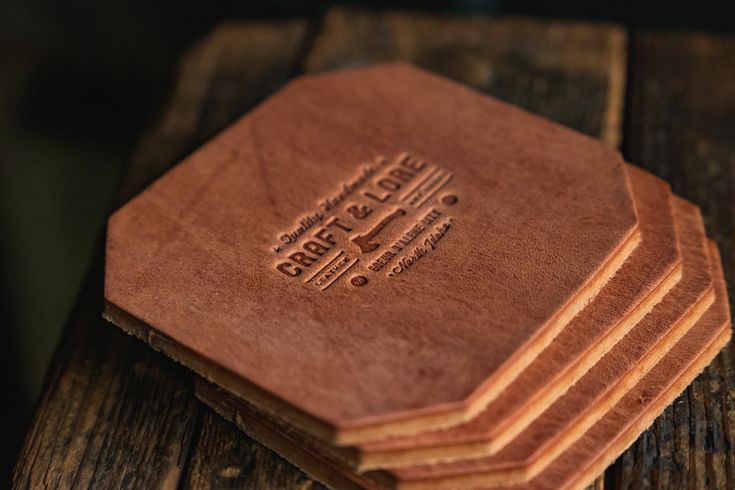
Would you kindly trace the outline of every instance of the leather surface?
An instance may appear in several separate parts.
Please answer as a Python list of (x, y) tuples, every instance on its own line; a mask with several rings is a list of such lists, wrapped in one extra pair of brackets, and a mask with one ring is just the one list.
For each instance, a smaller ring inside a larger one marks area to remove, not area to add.
[[(714, 357), (730, 338), (731, 332), (730, 313), (726, 287), (719, 254), (714, 243), (710, 241), (708, 250), (712, 260), (716, 301), (705, 314), (661, 360), (617, 403), (578, 440), (530, 482), (502, 487), (509, 489), (541, 489), (584, 488), (633, 441), (696, 376)], [(323, 478), (339, 488), (357, 486), (367, 488), (402, 488), (406, 489), (439, 488), (437, 480), (401, 479), (395, 471), (376, 471), (361, 475), (353, 472), (345, 465), (325, 455), (321, 444), (296, 432), (284, 430), (256, 413), (244, 403), (211, 384), (198, 380), (196, 387), (197, 397), (212, 407), (221, 415), (236, 423), (243, 430), (292, 461), (296, 461), (307, 473)], [(473, 476), (469, 475), (461, 486), (455, 478), (449, 488), (473, 488)]]
[(559, 397), (644, 316), (649, 312), (680, 279), (682, 271), (678, 237), (670, 201), (672, 197), (668, 184), (647, 172), (628, 164), (627, 168), (638, 212), (642, 242), (618, 272), (605, 286), (595, 300), (578, 315), (516, 380), (475, 419), (454, 428), (360, 446), (360, 468), (402, 466), (490, 455), (497, 451)]
[(709, 248), (714, 266), (714, 284), (717, 298), (715, 303), (695, 326), (666, 356), (663, 360), (573, 446), (529, 484), (510, 488), (521, 489), (555, 490), (565, 488), (582, 488), (592, 480), (646, 429), (654, 420), (712, 360), (731, 337), (731, 319), (726, 285), (719, 253), (716, 244), (710, 241)]
[[(658, 305), (572, 387), (514, 440), (494, 456), (458, 462), (398, 469), (394, 472), (400, 480), (431, 480), (447, 488), (453, 488), (470, 475), (485, 484), (527, 480), (542, 470), (555, 456), (559, 454), (628, 392), (686, 333), (712, 303), (714, 296), (706, 238), (699, 208), (675, 196), (673, 202), (675, 218), (681, 232), (680, 243), (684, 267), (682, 279)], [(451, 479), (457, 475), (457, 482)]]
[[(105, 297), (127, 331), (136, 330), (126, 323), (141, 322), (174, 347), (164, 351), (188, 365), (195, 356), (200, 373), (229, 387), (274, 414), (288, 405), (306, 418), (288, 419), (315, 433), (321, 425), (335, 430), (319, 433), (345, 444), (382, 436), (374, 428), (415, 431), (455, 424), (474, 415), (506, 386), (593, 296), (635, 247), (637, 219), (619, 153), (599, 142), (464, 87), (406, 65), (384, 65), (373, 68), (298, 78), (159, 179), (110, 218), (108, 232)], [(394, 258), (386, 255), (393, 246), (401, 249)]]

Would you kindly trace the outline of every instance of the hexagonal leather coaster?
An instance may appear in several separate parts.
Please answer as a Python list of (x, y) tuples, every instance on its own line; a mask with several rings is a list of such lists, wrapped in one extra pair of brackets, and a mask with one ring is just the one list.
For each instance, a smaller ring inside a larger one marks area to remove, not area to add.
[[(705, 314), (664, 357), (628, 392), (613, 406), (579, 439), (529, 482), (501, 487), (516, 490), (554, 490), (564, 488), (584, 488), (624, 451), (712, 360), (731, 338), (731, 321), (725, 281), (716, 245), (711, 241), (708, 248), (713, 267), (716, 301)], [(215, 386), (198, 378), (196, 388), (197, 396), (224, 417), (234, 422), (243, 430), (290, 460), (316, 478), (336, 488), (400, 488), (404, 489), (439, 488), (441, 483), (431, 479), (409, 478), (407, 474), (395, 470), (360, 474), (322, 452), (323, 445), (292, 431), (288, 431), (255, 411), (251, 407)], [(464, 487), (472, 487), (472, 479), (463, 481)], [(457, 479), (448, 487), (459, 488)]]
[(406, 65), (384, 65), (373, 68), (305, 77), (295, 80), (162, 177), (112, 216), (109, 222), (105, 290), (105, 317), (229, 390), (306, 431), (339, 444), (360, 443), (454, 425), (473, 418), (533, 360), (614, 274), (640, 241), (636, 214), (619, 153), (599, 142), (451, 82)]
[(620, 270), (605, 286), (595, 300), (582, 311), (508, 388), (474, 419), (454, 428), (364, 445), (346, 457), (358, 470), (424, 464), (492, 455), (511, 440), (581, 377), (660, 301), (681, 278), (682, 269), (679, 240), (670, 202), (672, 197), (668, 184), (647, 172), (629, 165), (625, 167), (629, 175), (639, 216), (642, 241)]

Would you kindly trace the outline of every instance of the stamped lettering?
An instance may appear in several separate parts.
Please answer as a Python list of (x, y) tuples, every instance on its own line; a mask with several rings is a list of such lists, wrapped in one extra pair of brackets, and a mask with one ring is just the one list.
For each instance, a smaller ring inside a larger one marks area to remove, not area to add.
[(403, 152), (392, 160), (381, 156), (361, 166), (357, 176), (342, 184), (338, 191), (319, 201), (315, 209), (302, 215), (291, 229), (275, 234), (279, 242), (270, 248), (278, 256), (274, 262), (274, 270), (283, 275), (285, 280), (295, 280), (324, 292), (336, 286), (351, 288), (361, 288), (370, 284), (370, 276), (389, 278), (405, 273), (417, 265), (423, 258), (439, 249), (439, 244), (452, 228), (455, 218), (447, 215), (450, 208), (457, 204), (459, 197), (443, 190), (453, 181), (453, 174), (439, 165)]

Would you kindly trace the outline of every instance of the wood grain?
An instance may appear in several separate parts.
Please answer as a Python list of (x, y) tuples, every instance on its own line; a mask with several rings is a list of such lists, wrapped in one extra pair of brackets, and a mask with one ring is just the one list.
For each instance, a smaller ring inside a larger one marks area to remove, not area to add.
[[(17, 488), (67, 488), (71, 487), (138, 488), (176, 487), (185, 466), (200, 407), (193, 397), (190, 372), (113, 328), (100, 317), (102, 305), (102, 239), (94, 262), (51, 365), (39, 403), (13, 474), (13, 485)], [(306, 30), (304, 22), (286, 24), (228, 27), (215, 31), (209, 39), (191, 51), (182, 64), (176, 90), (162, 121), (147, 133), (121, 187), (118, 199), (125, 200), (206, 138), (218, 124), (207, 107), (208, 93), (220, 91), (211, 84), (216, 80), (239, 80), (238, 101), (240, 108), (250, 106), (264, 94), (263, 90), (285, 81), (301, 48)], [(226, 48), (238, 46), (239, 63), (236, 77), (229, 76), (234, 61)], [(221, 99), (219, 112), (230, 110), (232, 101)], [(260, 51), (266, 43), (269, 51)], [(223, 53), (227, 55), (227, 62), (223, 64)]]
[[(632, 44), (631, 65), (632, 72), (624, 148), (627, 157), (670, 181), (675, 191), (700, 205), (710, 234), (719, 244), (728, 285), (733, 283), (735, 222), (735, 141), (732, 136), (735, 125), (735, 38), (694, 33), (665, 33), (643, 32), (636, 35)], [(697, 379), (608, 471), (607, 481), (613, 488), (729, 488), (735, 485), (735, 453), (731, 447), (735, 438), (735, 353), (731, 343)]]
[(322, 484), (316, 482), (297, 469), (293, 464), (275, 454), (269, 449), (252, 440), (239, 431), (229, 422), (207, 407), (203, 407), (202, 425), (199, 429), (200, 435), (182, 488), (209, 489), (230, 488), (271, 489), (276, 488), (305, 490), (309, 489), (318, 490), (324, 488)]
[(327, 13), (323, 26), (306, 61), (305, 70), (311, 72), (359, 66), (377, 62), (403, 60), (446, 76), (583, 132), (602, 139), (616, 147), (620, 139), (626, 65), (626, 33), (620, 26), (567, 22), (547, 22), (521, 18), (498, 18), (479, 16), (444, 16), (415, 13), (334, 9)]

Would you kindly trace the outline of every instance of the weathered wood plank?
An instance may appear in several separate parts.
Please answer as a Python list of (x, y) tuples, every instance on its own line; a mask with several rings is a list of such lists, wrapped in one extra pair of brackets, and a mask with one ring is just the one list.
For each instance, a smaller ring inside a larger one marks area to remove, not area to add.
[[(102, 320), (103, 243), (101, 239), (94, 262), (51, 365), (42, 395), (13, 474), (13, 485), (17, 488), (57, 488), (82, 487), (105, 488), (173, 488), (178, 486), (201, 407), (192, 395), (192, 374)], [(293, 68), (306, 36), (306, 23), (299, 21), (286, 24), (267, 24), (226, 26), (214, 32), (209, 39), (192, 50), (183, 62), (178, 83), (169, 107), (161, 121), (147, 133), (122, 185), (118, 199), (127, 199), (211, 134), (285, 80)], [(235, 47), (239, 58), (233, 59), (228, 49)], [(236, 103), (223, 87), (238, 95)], [(217, 112), (210, 108), (216, 96)], [(217, 79), (217, 91), (210, 87)]]
[[(712, 36), (700, 34), (644, 32), (635, 36), (631, 54), (631, 81), (624, 149), (627, 157), (670, 181), (677, 193), (701, 205), (709, 233), (720, 245), (728, 285), (733, 282), (735, 223), (735, 86), (735, 37)], [(731, 448), (735, 435), (735, 352), (730, 344), (715, 361), (656, 421), (608, 472), (608, 481), (621, 488), (731, 488), (735, 486), (735, 455)]]
[(376, 62), (400, 60), (408, 61), (550, 118), (563, 124), (617, 145), (620, 137), (626, 66), (626, 32), (615, 25), (539, 21), (530, 19), (450, 16), (394, 12), (370, 12), (346, 9), (335, 9), (328, 12), (323, 27), (306, 61), (306, 71), (319, 71), (364, 65)]
[(311, 479), (292, 464), (244, 434), (233, 425), (207, 407), (204, 407), (203, 422), (198, 442), (193, 454), (184, 487), (200, 489), (235, 488), (270, 489), (278, 488), (289, 489), (319, 489), (324, 488), (321, 484)]
[(191, 377), (184, 369), (164, 360), (140, 343), (111, 330), (99, 316), (102, 270), (96, 266), (88, 285), (78, 302), (53, 363), (53, 369), (14, 472), (13, 483), (16, 488), (67, 488), (83, 484), (104, 483), (108, 486), (165, 486), (166, 482), (177, 479), (178, 465), (190, 431), (189, 421), (193, 420), (198, 406), (190, 399)]
[(299, 69), (301, 53), (308, 41), (309, 26), (303, 19), (285, 22), (223, 24), (186, 54), (180, 65), (179, 72), (171, 99), (154, 128), (143, 136), (139, 149), (130, 166), (120, 196), (123, 202), (172, 165), (222, 129), (284, 83)]
[[(619, 140), (626, 62), (626, 37), (623, 31), (614, 26), (539, 22), (530, 20), (452, 17), (398, 13), (381, 13), (337, 9), (329, 12), (305, 63), (305, 71), (312, 72), (393, 60), (409, 61), (520, 105), (615, 144)], [(303, 485), (307, 482), (295, 468), (290, 477), (276, 455), (266, 461), (259, 447), (247, 445), (250, 440), (211, 411), (205, 411), (202, 431), (192, 457), (192, 465), (185, 482), (186, 488), (211, 487), (224, 482), (223, 475), (231, 475), (233, 485), (262, 488), (271, 473), (262, 468), (274, 466), (285, 470), (271, 484), (282, 489), (281, 482)], [(222, 454), (214, 449), (221, 446), (233, 446), (232, 453)], [(593, 488), (602, 488), (602, 479)]]

